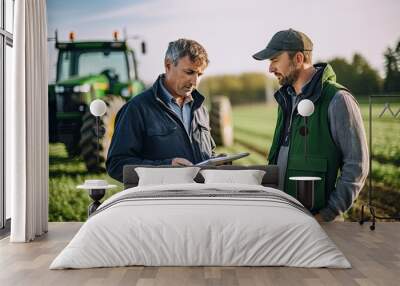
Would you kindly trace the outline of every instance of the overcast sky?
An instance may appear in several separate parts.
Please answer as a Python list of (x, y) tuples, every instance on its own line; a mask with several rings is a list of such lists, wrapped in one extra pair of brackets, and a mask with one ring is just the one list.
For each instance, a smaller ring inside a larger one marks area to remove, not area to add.
[[(276, 31), (292, 28), (305, 32), (314, 42), (314, 60), (326, 60), (339, 56), (349, 59), (356, 52), (360, 52), (383, 76), (384, 64), (383, 53), (388, 46), (394, 46), (400, 39), (400, 0), (338, 0), (334, 1), (302, 0), (257, 1), (207, 0), (196, 1), (190, 0), (149, 0), (145, 1), (109, 0), (84, 1), (73, 0), (47, 0), (48, 16), (48, 31), (50, 37), (57, 28), (60, 40), (67, 40), (69, 31), (76, 32), (77, 40), (111, 39), (113, 30), (123, 31), (124, 26), (130, 35), (140, 35), (147, 43), (148, 51), (147, 55), (139, 55), (139, 74), (149, 84), (163, 71), (163, 60), (165, 51), (169, 41), (184, 37), (196, 40), (202, 44), (208, 52), (211, 63), (204, 75), (241, 73), (247, 71), (255, 71), (266, 72), (267, 62), (259, 62), (252, 59), (251, 55), (265, 46)], [(133, 48), (138, 47), (138, 41), (131, 41)], [(50, 60), (54, 65), (54, 52)]]

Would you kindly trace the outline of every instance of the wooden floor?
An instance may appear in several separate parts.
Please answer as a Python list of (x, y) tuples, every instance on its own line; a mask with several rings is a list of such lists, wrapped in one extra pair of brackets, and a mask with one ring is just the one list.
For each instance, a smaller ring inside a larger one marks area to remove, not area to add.
[(50, 263), (79, 229), (82, 223), (50, 223), (49, 233), (31, 243), (11, 244), (7, 238), (0, 241), (0, 286), (35, 285), (69, 286), (82, 285), (165, 285), (169, 286), (188, 285), (304, 285), (400, 285), (400, 223), (378, 223), (375, 231), (370, 231), (368, 223), (362, 226), (356, 223), (339, 222), (330, 224), (322, 224), (325, 230), (343, 252), (352, 264), (353, 268), (348, 270), (336, 269), (312, 269), (281, 267), (131, 267), (76, 270), (48, 270)]

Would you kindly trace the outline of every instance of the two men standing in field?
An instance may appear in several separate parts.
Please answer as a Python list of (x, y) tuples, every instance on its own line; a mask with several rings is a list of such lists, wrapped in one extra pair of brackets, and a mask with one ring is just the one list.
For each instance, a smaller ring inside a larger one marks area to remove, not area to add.
[[(312, 65), (313, 44), (308, 36), (301, 32), (290, 29), (276, 33), (264, 49), (253, 55), (256, 60), (270, 60), (269, 71), (275, 75), (282, 87), (274, 95), (279, 105), (277, 122), (272, 145), (269, 152), (268, 162), (279, 166), (279, 188), (292, 195), (296, 192), (296, 186), (289, 178), (293, 176), (316, 176), (321, 178), (314, 191), (314, 206), (312, 211), (318, 221), (331, 221), (351, 207), (363, 187), (368, 171), (368, 151), (365, 132), (358, 103), (345, 87), (336, 82), (336, 76), (331, 66), (325, 63)], [(123, 107), (119, 114), (106, 164), (108, 173), (117, 180), (122, 180), (122, 167), (127, 164), (168, 165), (192, 165), (213, 156), (215, 146), (209, 132), (209, 116), (203, 104), (204, 98), (195, 88), (208, 63), (207, 53), (201, 45), (191, 40), (181, 39), (170, 43), (165, 58), (166, 72), (159, 77), (151, 88), (136, 97)], [(302, 99), (312, 100), (315, 108), (314, 113), (308, 117), (308, 125), (304, 127), (303, 120), (296, 108)], [(306, 161), (304, 155), (305, 135), (307, 135), (308, 149)]]
[[(312, 210), (318, 221), (331, 221), (351, 207), (362, 188), (368, 173), (368, 148), (360, 109), (356, 100), (346, 88), (336, 82), (336, 76), (330, 64), (323, 63), (312, 65), (312, 58), (313, 43), (308, 36), (301, 32), (290, 29), (275, 33), (265, 48), (252, 56), (257, 60), (270, 60), (269, 72), (274, 74), (282, 87), (274, 95), (278, 105), (278, 117), (272, 145), (270, 149), (268, 158), (269, 164), (278, 164), (280, 172), (280, 188), (288, 193), (295, 193), (295, 183), (288, 178), (297, 175), (300, 171), (305, 176), (318, 176), (322, 178), (315, 190), (316, 208)], [(314, 113), (308, 118), (308, 127), (304, 126), (303, 121), (297, 110), (297, 105), (303, 99), (308, 99), (313, 102), (315, 109)], [(308, 135), (308, 147), (307, 160), (304, 159), (304, 135)]]

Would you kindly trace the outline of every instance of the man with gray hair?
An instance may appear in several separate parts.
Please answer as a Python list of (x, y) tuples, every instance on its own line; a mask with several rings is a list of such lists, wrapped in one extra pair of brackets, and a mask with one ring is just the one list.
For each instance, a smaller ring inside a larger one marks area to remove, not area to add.
[(180, 39), (169, 43), (165, 58), (165, 73), (160, 75), (151, 88), (136, 96), (122, 107), (116, 118), (115, 130), (107, 157), (106, 166), (108, 175), (122, 182), (123, 165), (178, 165), (189, 166), (211, 158), (214, 153), (215, 144), (210, 134), (209, 121), (209, 115), (203, 104), (204, 98), (196, 89), (200, 78), (209, 63), (207, 52), (198, 42), (186, 39)]

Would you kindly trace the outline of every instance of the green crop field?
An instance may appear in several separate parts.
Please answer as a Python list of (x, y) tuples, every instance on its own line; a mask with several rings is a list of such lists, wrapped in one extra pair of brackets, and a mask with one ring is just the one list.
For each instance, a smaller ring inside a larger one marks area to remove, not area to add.
[[(377, 118), (384, 105), (379, 103), (373, 110), (373, 146), (372, 177), (374, 190), (373, 195), (373, 204), (378, 207), (377, 211), (378, 215), (392, 215), (400, 213), (400, 113), (394, 119), (388, 111), (381, 118)], [(76, 189), (77, 185), (83, 183), (85, 179), (103, 178), (120, 187), (107, 193), (106, 198), (114, 193), (122, 190), (122, 185), (104, 174), (95, 174), (87, 173), (84, 164), (77, 158), (68, 159), (63, 144), (50, 144), (50, 178), (49, 185), (50, 199), (49, 213), (51, 221), (83, 221), (87, 218), (86, 210), (90, 200), (85, 191)], [(248, 165), (261, 164), (266, 164), (266, 156), (272, 141), (276, 118), (276, 105), (258, 104), (234, 107), (234, 121), (235, 143), (232, 147), (218, 148), (217, 152), (233, 153), (246, 151), (251, 153), (251, 155), (236, 162), (236, 164)], [(359, 198), (351, 209), (345, 215), (345, 220), (358, 220), (360, 206), (367, 203), (367, 184), (362, 191)], [(361, 108), (367, 135), (369, 135), (368, 124), (368, 104), (362, 103)], [(392, 103), (392, 109), (393, 113), (400, 109), (400, 103), (396, 104)]]
[(80, 185), (87, 179), (105, 179), (111, 184), (117, 184), (118, 188), (112, 189), (106, 193), (105, 197), (109, 197), (110, 195), (122, 190), (122, 185), (105, 174), (100, 174), (88, 173), (84, 164), (78, 157), (72, 159), (67, 157), (67, 153), (63, 144), (60, 143), (56, 144), (50, 144), (49, 151), (49, 221), (85, 221), (87, 217), (87, 208), (91, 200), (88, 196), (85, 190), (76, 189), (76, 186)]

